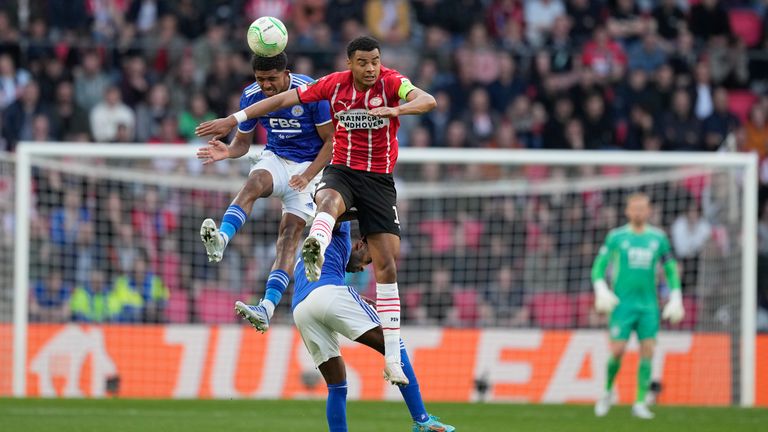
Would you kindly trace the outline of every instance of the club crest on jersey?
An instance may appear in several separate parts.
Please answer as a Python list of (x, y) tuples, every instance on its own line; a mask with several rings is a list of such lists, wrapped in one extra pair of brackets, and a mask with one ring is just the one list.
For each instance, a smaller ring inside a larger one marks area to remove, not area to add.
[(352, 109), (350, 110), (336, 112), (334, 116), (338, 121), (339, 126), (340, 126), (347, 130), (362, 129), (381, 129), (389, 124), (389, 118), (381, 118), (368, 114), (367, 110), (361, 109)]
[(374, 96), (376, 97), (371, 98), (369, 102), (369, 105), (373, 107), (377, 107), (381, 105), (383, 102), (382, 98), (378, 96)]
[(301, 116), (304, 112), (304, 110), (302, 106), (300, 105), (296, 105), (291, 108), (291, 113), (294, 117), (298, 117)]

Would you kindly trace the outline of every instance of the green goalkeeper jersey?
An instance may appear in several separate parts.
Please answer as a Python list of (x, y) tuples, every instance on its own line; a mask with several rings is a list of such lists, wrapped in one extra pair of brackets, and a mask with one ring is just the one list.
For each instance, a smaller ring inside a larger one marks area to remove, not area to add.
[(660, 261), (663, 265), (670, 289), (680, 289), (680, 282), (676, 262), (673, 256), (668, 238), (662, 230), (646, 224), (644, 231), (640, 233), (633, 231), (631, 226), (628, 224), (610, 231), (594, 262), (592, 270), (592, 282), (604, 279), (608, 264), (612, 263), (612, 286), (621, 303), (625, 305), (643, 309), (652, 308), (658, 308), (657, 291), (657, 265)]

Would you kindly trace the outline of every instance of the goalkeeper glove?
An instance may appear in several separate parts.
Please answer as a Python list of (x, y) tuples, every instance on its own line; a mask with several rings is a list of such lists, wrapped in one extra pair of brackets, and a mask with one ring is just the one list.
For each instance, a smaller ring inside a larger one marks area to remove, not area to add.
[(618, 298), (603, 279), (598, 279), (593, 284), (595, 295), (595, 309), (601, 313), (610, 313), (619, 302)]
[(667, 319), (672, 324), (677, 324), (684, 318), (685, 314), (682, 299), (681, 289), (675, 289), (670, 291), (669, 299), (663, 309), (662, 316), (663, 319)]

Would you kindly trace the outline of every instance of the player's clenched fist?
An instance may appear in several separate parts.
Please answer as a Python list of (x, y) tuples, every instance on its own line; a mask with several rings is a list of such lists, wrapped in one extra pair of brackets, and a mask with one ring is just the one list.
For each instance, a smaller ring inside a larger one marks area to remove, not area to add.
[(388, 118), (395, 117), (399, 115), (399, 111), (398, 107), (380, 107), (370, 110), (368, 113), (373, 116), (384, 118)]
[(203, 160), (203, 165), (207, 165), (217, 161), (229, 158), (229, 150), (227, 144), (224, 143), (218, 140), (210, 140), (207, 146), (198, 148), (196, 155), (198, 159)]
[(669, 299), (662, 312), (662, 318), (668, 320), (672, 324), (677, 324), (684, 318), (685, 312), (682, 300), (681, 289), (674, 289), (671, 290)]

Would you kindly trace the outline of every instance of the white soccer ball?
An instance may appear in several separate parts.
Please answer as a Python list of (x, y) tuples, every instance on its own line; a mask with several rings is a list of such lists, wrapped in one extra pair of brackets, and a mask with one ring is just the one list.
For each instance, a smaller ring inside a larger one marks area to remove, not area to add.
[(247, 41), (250, 48), (256, 55), (263, 57), (273, 57), (284, 51), (288, 41), (288, 35), (286, 27), (279, 19), (273, 17), (266, 16), (256, 19), (250, 26), (247, 33)]

